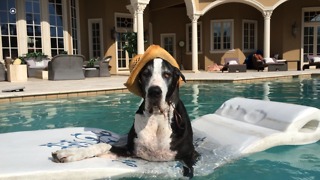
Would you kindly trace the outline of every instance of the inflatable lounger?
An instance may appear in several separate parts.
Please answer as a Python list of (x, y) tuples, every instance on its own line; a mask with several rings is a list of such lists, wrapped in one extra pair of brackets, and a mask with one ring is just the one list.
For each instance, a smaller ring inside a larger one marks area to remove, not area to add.
[[(320, 110), (316, 108), (304, 106), (259, 100), (255, 100), (242, 98), (234, 98), (225, 102), (215, 113), (206, 115), (192, 121), (194, 133), (194, 143), (197, 150), (202, 156), (195, 166), (195, 176), (207, 175), (213, 172), (215, 168), (225, 163), (231, 159), (238, 158), (247, 153), (262, 151), (271, 147), (282, 145), (296, 145), (312, 143), (320, 140)], [(100, 129), (77, 127), (79, 128), (72, 128), (19, 132), (0, 134), (0, 179), (98, 179), (115, 177), (147, 177), (178, 178), (182, 176), (182, 165), (179, 161), (165, 162), (150, 162), (135, 158), (121, 158), (116, 159), (92, 158), (70, 163), (55, 163), (51, 161), (51, 152), (64, 148), (77, 147), (85, 147), (95, 143), (103, 142), (108, 143), (118, 143), (125, 142), (125, 136), (121, 137), (114, 133)]]

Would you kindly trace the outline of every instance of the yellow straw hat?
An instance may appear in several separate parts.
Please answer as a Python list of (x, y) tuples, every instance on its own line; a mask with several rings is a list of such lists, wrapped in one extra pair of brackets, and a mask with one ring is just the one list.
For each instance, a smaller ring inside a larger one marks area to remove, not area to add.
[(142, 93), (139, 87), (139, 84), (137, 76), (145, 65), (150, 61), (156, 58), (160, 58), (168, 62), (173, 66), (179, 69), (179, 66), (174, 58), (165, 50), (159, 46), (157, 45), (150, 45), (147, 49), (143, 55), (137, 55), (131, 60), (130, 65), (130, 71), (131, 73), (127, 81), (124, 85), (128, 88), (129, 91), (138, 96), (142, 97)]
[(134, 68), (138, 62), (139, 62), (141, 57), (143, 54), (137, 54), (139, 55), (135, 55), (131, 60), (129, 66), (130, 74)]

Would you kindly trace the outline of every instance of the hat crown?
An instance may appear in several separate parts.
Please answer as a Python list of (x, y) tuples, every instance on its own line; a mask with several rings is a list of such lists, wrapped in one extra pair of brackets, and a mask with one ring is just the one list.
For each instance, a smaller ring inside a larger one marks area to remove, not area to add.
[(180, 69), (179, 66), (174, 58), (165, 50), (159, 46), (157, 45), (150, 45), (147, 49), (144, 54), (139, 54), (132, 58), (132, 59), (129, 66), (130, 72), (130, 73), (129, 77), (127, 81), (124, 85), (128, 88), (129, 91), (137, 95), (142, 97), (142, 94), (140, 88), (139, 89), (138, 75), (144, 66), (150, 61), (151, 61), (156, 58), (160, 58), (166, 61), (176, 68)]

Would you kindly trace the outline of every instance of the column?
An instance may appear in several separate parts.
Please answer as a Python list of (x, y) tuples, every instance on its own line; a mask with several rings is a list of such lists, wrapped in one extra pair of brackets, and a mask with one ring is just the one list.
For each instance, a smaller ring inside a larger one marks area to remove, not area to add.
[(147, 4), (143, 3), (135, 3), (133, 6), (134, 9), (137, 15), (137, 48), (137, 53), (139, 54), (143, 54), (144, 52), (144, 34), (143, 17), (143, 12)]
[(18, 55), (23, 55), (28, 53), (28, 45), (27, 41), (28, 39), (26, 27), (25, 9), (25, 6), (24, 1), (16, 1), (16, 8), (18, 11), (16, 10), (16, 15), (18, 20), (16, 24), (17, 31), (18, 45)]
[(270, 56), (270, 24), (271, 16), (273, 11), (271, 10), (267, 10), (263, 12), (264, 20), (264, 50), (263, 54), (264, 58), (269, 58)]
[(137, 12), (133, 9), (132, 5), (127, 5), (126, 7), (132, 15), (133, 17), (133, 32), (137, 32)]
[(48, 1), (41, 1), (41, 13), (45, 15), (41, 16), (41, 20), (42, 38), (42, 48), (43, 48), (42, 52), (50, 57), (52, 56), (51, 53), (51, 43), (50, 32), (49, 15), (48, 17), (49, 12), (48, 5)]
[(192, 24), (192, 71), (194, 72), (198, 72), (198, 47), (197, 26), (197, 22), (200, 16), (200, 15), (199, 15), (194, 14), (189, 16), (190, 20), (191, 18)]

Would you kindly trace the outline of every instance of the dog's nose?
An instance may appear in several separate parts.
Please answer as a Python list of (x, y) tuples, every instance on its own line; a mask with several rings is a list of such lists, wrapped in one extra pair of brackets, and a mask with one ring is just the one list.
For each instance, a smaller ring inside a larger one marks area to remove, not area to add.
[(160, 98), (162, 93), (162, 91), (160, 87), (158, 86), (153, 86), (149, 88), (148, 91), (148, 96), (151, 97), (156, 98)]

